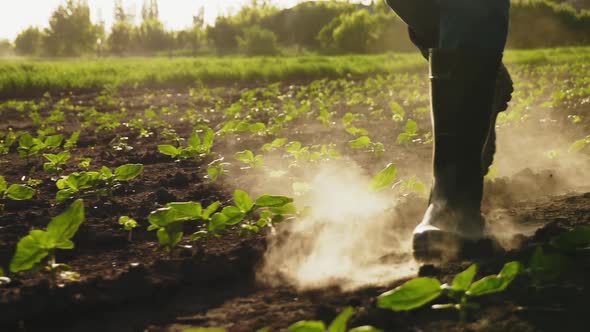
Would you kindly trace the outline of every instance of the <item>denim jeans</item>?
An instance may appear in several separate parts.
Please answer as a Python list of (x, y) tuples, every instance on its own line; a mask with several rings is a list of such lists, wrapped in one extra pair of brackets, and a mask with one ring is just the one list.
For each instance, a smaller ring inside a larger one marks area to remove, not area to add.
[(505, 47), (508, 31), (510, 0), (386, 0), (389, 5), (409, 27), (412, 40), (423, 50), (429, 48), (458, 49), (476, 49), (493, 50), (502, 52)]

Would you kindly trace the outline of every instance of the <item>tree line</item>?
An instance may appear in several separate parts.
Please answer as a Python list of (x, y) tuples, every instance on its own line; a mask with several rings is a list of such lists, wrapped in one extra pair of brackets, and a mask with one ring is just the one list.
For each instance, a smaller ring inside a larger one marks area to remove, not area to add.
[[(191, 27), (178, 31), (168, 30), (159, 18), (158, 0), (143, 0), (140, 23), (136, 24), (134, 15), (124, 8), (122, 0), (114, 0), (114, 22), (108, 34), (103, 22), (92, 23), (88, 2), (84, 0), (66, 0), (51, 15), (48, 28), (42, 30), (32, 26), (20, 33), (12, 44), (6, 41), (0, 41), (0, 52), (12, 48), (18, 55), (35, 56), (69, 57), (93, 54), (117, 56), (155, 54), (181, 55), (217, 54), (274, 55), (289, 53), (311, 52), (333, 54), (360, 53), (375, 53), (412, 50), (405, 25), (386, 4), (384, 0), (377, 0), (368, 5), (343, 1), (304, 2), (288, 9), (280, 9), (265, 0), (253, 0), (235, 14), (217, 17), (214, 25), (205, 26), (203, 7), (194, 14)], [(562, 0), (512, 0), (512, 9), (510, 23), (509, 47), (524, 48), (567, 46), (590, 44), (590, 11), (574, 7)]]

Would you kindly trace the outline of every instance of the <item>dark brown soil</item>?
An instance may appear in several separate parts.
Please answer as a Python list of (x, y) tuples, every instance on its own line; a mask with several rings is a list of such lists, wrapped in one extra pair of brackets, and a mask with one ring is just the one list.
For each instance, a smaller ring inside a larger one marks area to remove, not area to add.
[[(400, 279), (388, 287), (369, 288), (347, 293), (336, 289), (324, 289), (311, 292), (299, 292), (286, 284), (278, 289), (257, 283), (255, 273), (266, 247), (265, 234), (243, 238), (233, 232), (222, 238), (211, 238), (195, 243), (185, 243), (171, 254), (159, 250), (154, 233), (146, 231), (148, 213), (170, 201), (197, 201), (207, 204), (217, 200), (228, 202), (232, 195), (220, 186), (206, 182), (202, 176), (209, 160), (176, 162), (156, 152), (155, 146), (161, 141), (153, 137), (138, 141), (130, 152), (116, 151), (109, 145), (115, 137), (138, 135), (130, 129), (118, 129), (107, 134), (85, 134), (79, 142), (77, 153), (93, 159), (93, 165), (115, 166), (126, 163), (144, 163), (145, 170), (141, 178), (124, 185), (108, 198), (86, 198), (86, 221), (74, 239), (75, 250), (58, 252), (57, 259), (74, 267), (82, 279), (51, 284), (47, 275), (17, 275), (8, 286), (0, 286), (0, 331), (179, 331), (191, 326), (224, 327), (231, 331), (254, 331), (267, 325), (278, 331), (299, 320), (315, 319), (330, 321), (345, 307), (354, 306), (356, 311), (351, 323), (355, 326), (368, 324), (391, 331), (587, 331), (586, 315), (590, 310), (585, 300), (590, 296), (590, 262), (587, 256), (577, 257), (577, 266), (565, 282), (542, 289), (534, 289), (524, 280), (519, 280), (504, 293), (484, 298), (481, 310), (473, 314), (468, 323), (460, 324), (455, 312), (437, 312), (427, 309), (406, 313), (395, 313), (375, 308), (375, 297), (384, 291), (404, 282)], [(494, 216), (492, 223), (508, 218), (515, 229), (538, 230), (532, 234), (515, 234), (508, 240), (516, 249), (477, 261), (483, 274), (497, 273), (504, 263), (513, 259), (527, 263), (536, 245), (546, 246), (553, 236), (578, 225), (590, 225), (590, 194), (574, 193), (563, 195), (564, 189), (551, 173), (537, 173), (526, 170), (511, 179), (500, 179), (488, 184), (485, 211)], [(5, 211), (0, 216), (0, 266), (7, 267), (18, 240), (33, 228), (43, 229), (52, 217), (63, 211), (65, 205), (55, 205), (53, 199), (36, 199), (21, 202), (6, 201)], [(10, 183), (18, 182), (23, 174), (45, 181), (38, 188), (37, 198), (55, 197), (56, 187), (43, 170), (41, 158), (22, 159), (12, 153), (1, 158), (2, 173)], [(440, 266), (422, 266), (421, 275), (436, 276), (446, 282), (471, 263), (465, 262)], [(407, 217), (419, 220), (424, 201), (410, 196), (398, 209)], [(120, 215), (130, 215), (141, 222), (130, 243), (117, 221)], [(16, 113), (4, 113), (4, 125), (24, 130), (33, 128), (28, 118)], [(401, 153), (399, 158), (428, 160), (430, 151), (425, 145), (423, 150)], [(175, 127), (181, 136), (186, 137), (191, 127)], [(93, 96), (82, 96), (75, 102), (92, 103)], [(187, 225), (187, 232), (199, 229), (200, 224)], [(175, 105), (184, 105), (183, 96), (176, 96)], [(133, 96), (127, 96), (129, 105), (133, 105)], [(235, 92), (228, 91), (228, 98), (234, 98)], [(156, 103), (164, 104), (168, 101), (164, 98)]]

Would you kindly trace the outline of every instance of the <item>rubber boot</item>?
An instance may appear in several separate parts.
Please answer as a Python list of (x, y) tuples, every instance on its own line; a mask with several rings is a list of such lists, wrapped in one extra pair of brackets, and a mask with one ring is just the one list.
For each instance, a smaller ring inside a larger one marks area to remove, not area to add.
[(450, 260), (469, 256), (477, 245), (484, 237), (485, 222), (481, 212), (481, 202), (483, 193), (484, 159), (483, 154), (495, 117), (494, 104), (495, 88), (502, 57), (500, 52), (439, 49), (430, 49), (431, 102), (434, 144), (433, 163), (434, 179), (428, 208), (421, 223), (417, 226), (414, 232), (413, 245), (415, 258), (422, 261), (439, 260)]

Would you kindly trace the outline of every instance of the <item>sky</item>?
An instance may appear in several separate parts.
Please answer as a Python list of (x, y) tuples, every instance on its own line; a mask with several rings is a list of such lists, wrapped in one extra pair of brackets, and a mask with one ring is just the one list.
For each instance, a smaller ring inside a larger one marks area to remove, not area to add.
[[(12, 40), (23, 30), (32, 25), (42, 28), (47, 27), (49, 18), (54, 9), (66, 0), (0, 0), (0, 39), (8, 39)], [(159, 0), (160, 18), (168, 28), (176, 30), (188, 27), (192, 24), (192, 15), (196, 14), (201, 5), (205, 8), (205, 15), (206, 23), (211, 24), (219, 14), (235, 13), (243, 4), (248, 3), (248, 0)], [(107, 28), (109, 28), (113, 19), (113, 0), (88, 0), (94, 23), (100, 19), (104, 20)], [(123, 4), (127, 8), (135, 7), (136, 16), (140, 16), (142, 0), (123, 0)], [(282, 7), (288, 7), (304, 0), (276, 0), (272, 2)]]

